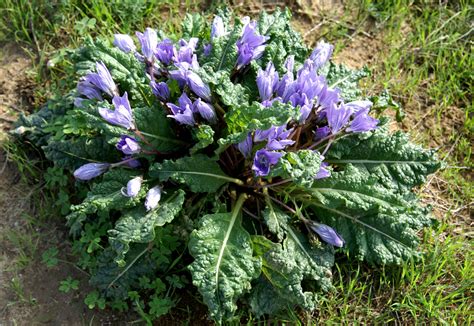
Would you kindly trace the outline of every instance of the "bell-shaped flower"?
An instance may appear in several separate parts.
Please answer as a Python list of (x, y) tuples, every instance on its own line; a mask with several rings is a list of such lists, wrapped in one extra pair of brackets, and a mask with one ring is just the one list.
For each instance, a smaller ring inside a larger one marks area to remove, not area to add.
[(252, 151), (252, 147), (253, 143), (252, 141), (252, 137), (251, 133), (249, 133), (246, 138), (246, 139), (236, 145), (236, 146), (245, 158), (248, 158), (250, 155)]
[(347, 103), (345, 103), (344, 106), (351, 108), (353, 113), (356, 113), (362, 110), (367, 109), (367, 110), (370, 109), (373, 104), (371, 101), (365, 100), (356, 100), (358, 101), (354, 101)]
[(275, 152), (269, 151), (265, 149), (261, 149), (256, 152), (253, 163), (252, 168), (253, 171), (256, 176), (266, 176), (269, 174), (271, 166), (277, 164), (279, 160), (284, 154), (279, 152)]
[(261, 101), (269, 100), (272, 97), (275, 90), (279, 81), (279, 77), (272, 62), (269, 62), (265, 70), (259, 69), (257, 76), (256, 81), (260, 96)]
[(103, 62), (97, 62), (96, 65), (97, 73), (91, 73), (85, 76), (84, 80), (93, 85), (100, 90), (105, 93), (112, 97), (116, 96), (118, 94), (118, 90), (109, 71)]
[(113, 44), (117, 47), (122, 51), (126, 53), (132, 52), (136, 52), (136, 47), (134, 43), (132, 38), (129, 35), (125, 34), (115, 34), (114, 36), (114, 40)]
[(171, 64), (176, 51), (172, 41), (169, 39), (165, 39), (158, 43), (155, 51), (155, 55), (161, 63), (167, 66), (167, 65)]
[(84, 96), (88, 98), (89, 99), (94, 99), (103, 100), (100, 90), (100, 89), (90, 82), (90, 78), (84, 77), (82, 77), (78, 83), (77, 86), (77, 90), (79, 94)]
[(329, 226), (324, 224), (318, 223), (311, 221), (308, 225), (310, 229), (314, 232), (325, 242), (336, 247), (343, 247), (344, 245), (344, 241), (342, 237), (335, 230)]
[(172, 103), (167, 103), (167, 105), (171, 110), (173, 114), (167, 116), (174, 119), (178, 122), (182, 124), (191, 125), (195, 124), (193, 113), (193, 103), (189, 98), (186, 93), (183, 93), (178, 100), (179, 107)]
[(328, 124), (331, 129), (331, 133), (334, 134), (338, 133), (344, 126), (348, 123), (352, 113), (352, 110), (349, 108), (347, 108), (343, 105), (337, 106), (334, 104), (326, 111), (326, 115), (328, 122)]
[(270, 38), (268, 37), (259, 35), (256, 29), (257, 25), (256, 21), (252, 21), (247, 23), (243, 28), (242, 34), (236, 44), (238, 51), (237, 65), (237, 69), (239, 69), (246, 65), (250, 63), (250, 61), (259, 59), (262, 55), (264, 51), (266, 46), (265, 42)]
[(363, 109), (355, 113), (354, 119), (351, 122), (349, 128), (348, 126), (347, 131), (352, 132), (358, 133), (359, 132), (364, 132), (374, 130), (379, 122), (379, 120), (372, 117), (368, 115), (369, 109)]
[(286, 125), (281, 125), (283, 126), (276, 127), (272, 127), (273, 131), (273, 132), (269, 134), (268, 138), (268, 142), (266, 146), (267, 149), (272, 150), (281, 150), (289, 146), (294, 145), (295, 141), (288, 139), (289, 136), (293, 130), (293, 128), (288, 130), (286, 130)]
[(136, 36), (137, 36), (140, 42), (141, 46), (141, 51), (144, 57), (148, 63), (152, 63), (154, 61), (155, 53), (158, 43), (158, 38), (157, 34), (155, 30), (151, 28), (146, 28), (145, 32), (144, 33), (136, 32)]
[(141, 164), (139, 160), (137, 159), (133, 159), (129, 154), (128, 156), (124, 156), (122, 159), (122, 162), (116, 163), (118, 165), (124, 165), (130, 168), (137, 168), (141, 166)]
[(203, 118), (210, 122), (214, 122), (216, 119), (216, 114), (214, 108), (209, 104), (203, 101), (199, 98), (193, 103), (194, 112), (198, 112)]
[(226, 31), (223, 20), (220, 16), (216, 15), (214, 18), (211, 28), (211, 34), (210, 36), (211, 40), (221, 37), (226, 35)]
[(161, 199), (161, 195), (162, 191), (160, 187), (159, 186), (155, 186), (148, 191), (146, 196), (145, 205), (146, 210), (149, 211), (157, 207), (159, 202)]
[(324, 126), (322, 127), (318, 127), (315, 132), (314, 139), (316, 141), (320, 140), (326, 137), (330, 134), (331, 130), (328, 126)]
[(192, 38), (188, 41), (181, 39), (179, 42), (180, 48), (176, 51), (175, 52), (173, 59), (176, 63), (181, 63), (185, 62), (191, 65), (195, 65), (196, 62), (197, 64), (197, 56), (195, 59), (194, 52), (197, 46), (199, 39), (197, 38)]
[(84, 165), (83, 165), (74, 171), (74, 176), (76, 179), (85, 181), (96, 177), (104, 173), (110, 167), (110, 163), (88, 163)]
[(191, 66), (186, 63), (180, 63), (176, 65), (179, 70), (174, 70), (169, 72), (171, 78), (177, 80), (181, 87), (188, 85), (189, 87), (196, 95), (209, 102), (211, 101), (211, 92), (209, 86), (202, 81), (201, 77), (191, 70)]
[(151, 88), (153, 93), (160, 101), (165, 102), (169, 99), (170, 95), (170, 91), (168, 85), (164, 82), (160, 82), (158, 83), (154, 81), (150, 81), (150, 86)]
[(133, 197), (137, 196), (141, 188), (142, 183), (144, 179), (140, 176), (138, 176), (128, 181), (126, 189), (124, 186), (121, 190), (122, 195), (126, 196), (127, 197)]
[(126, 135), (122, 135), (116, 146), (117, 149), (121, 151), (126, 155), (130, 155), (139, 153), (141, 150), (141, 148), (139, 144), (135, 138)]
[(331, 174), (329, 169), (328, 168), (329, 164), (326, 162), (322, 162), (319, 170), (314, 178), (317, 179), (321, 179), (325, 178), (330, 177)]
[(114, 125), (122, 126), (127, 129), (135, 129), (135, 126), (131, 109), (127, 93), (126, 91), (122, 97), (118, 96), (114, 96), (112, 100), (115, 110), (111, 110), (106, 108), (99, 108), (99, 114), (108, 122)]
[(316, 69), (318, 69), (328, 62), (332, 54), (334, 48), (335, 47), (330, 44), (323, 41), (321, 41), (317, 44), (316, 48), (313, 51), (310, 56), (310, 60), (313, 62), (315, 70)]

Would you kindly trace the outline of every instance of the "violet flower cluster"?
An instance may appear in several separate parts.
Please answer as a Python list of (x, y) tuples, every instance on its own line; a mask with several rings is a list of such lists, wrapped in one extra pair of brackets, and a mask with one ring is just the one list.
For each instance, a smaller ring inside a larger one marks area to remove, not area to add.
[[(258, 70), (255, 82), (259, 96), (258, 101), (267, 108), (278, 102), (289, 104), (299, 110), (299, 118), (286, 124), (250, 132), (244, 140), (236, 145), (256, 179), (269, 177), (272, 170), (288, 152), (303, 149), (315, 150), (323, 159), (333, 140), (345, 134), (370, 131), (377, 127), (378, 120), (368, 115), (372, 103), (368, 101), (345, 102), (336, 87), (331, 87), (320, 71), (329, 61), (333, 51), (333, 46), (321, 40), (302, 65), (296, 67), (294, 55), (288, 55), (281, 77), (272, 61), (267, 63), (265, 69)], [(139, 51), (131, 36), (123, 34), (115, 34), (114, 45), (123, 52), (131, 54), (139, 61), (143, 63), (151, 92), (167, 111), (167, 117), (175, 121), (177, 128), (193, 128), (202, 123), (216, 125), (218, 121), (210, 86), (199, 75), (200, 67), (198, 53), (205, 57), (210, 55), (215, 40), (229, 33), (221, 17), (216, 16), (212, 24), (209, 42), (200, 42), (199, 38), (182, 39), (175, 43), (168, 38), (160, 39), (154, 29), (148, 28), (142, 33), (136, 33), (140, 46)], [(115, 147), (124, 155), (122, 162), (112, 163), (88, 163), (77, 169), (73, 175), (79, 180), (90, 180), (117, 166), (140, 167), (139, 157), (149, 145), (135, 122), (132, 107), (127, 92), (121, 94), (104, 62), (97, 62), (95, 71), (86, 75), (78, 82), (75, 105), (80, 108), (85, 100), (94, 100), (104, 103), (97, 112), (106, 122), (124, 129)], [(234, 72), (239, 73), (254, 60), (260, 59), (264, 53), (269, 37), (259, 33), (257, 23), (246, 17), (242, 20), (242, 31), (235, 45), (237, 52)], [(323, 224), (312, 223), (309, 227), (326, 242), (338, 247), (343, 246), (343, 241), (336, 231)], [(142, 188), (143, 176), (137, 176), (129, 181), (122, 191), (124, 197), (136, 197)], [(147, 191), (145, 206), (148, 211), (156, 208), (161, 197), (161, 186), (156, 186)], [(313, 139), (311, 146), (298, 148), (297, 140), (299, 133), (310, 128)], [(314, 179), (328, 178), (331, 173), (331, 166), (323, 161)], [(179, 93), (172, 92), (170, 85), (174, 81), (179, 87)], [(323, 151), (318, 152), (317, 144), (327, 144)], [(110, 100), (112, 105), (104, 104)]]

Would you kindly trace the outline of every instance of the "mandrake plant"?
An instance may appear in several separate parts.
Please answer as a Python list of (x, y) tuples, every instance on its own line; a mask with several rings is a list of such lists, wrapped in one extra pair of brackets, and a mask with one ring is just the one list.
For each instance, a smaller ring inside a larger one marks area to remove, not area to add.
[(431, 223), (428, 209), (420, 205), (413, 190), (441, 166), (432, 152), (412, 144), (402, 132), (389, 133), (388, 120), (380, 115), (390, 102), (386, 95), (366, 97), (358, 87), (359, 80), (368, 75), (367, 69), (355, 71), (329, 61), (334, 47), (322, 41), (311, 51), (289, 24), (290, 12), (277, 11), (270, 15), (263, 12), (257, 21), (232, 16), (229, 12), (220, 12), (210, 24), (200, 15), (187, 15), (179, 37), (149, 28), (135, 36), (116, 34), (113, 42), (89, 39), (72, 57), (78, 78), (77, 87), (31, 116), (22, 118), (16, 131), (41, 148), (56, 169), (73, 172), (76, 182), (68, 194), (72, 204), (67, 219), (79, 265), (91, 274), (90, 283), (98, 290), (87, 296), (88, 305), (126, 310), (132, 307), (148, 322), (165, 314), (174, 306), (183, 290), (197, 291), (209, 310), (210, 317), (219, 323), (234, 318), (238, 306), (248, 308), (254, 316), (276, 316), (296, 307), (311, 310), (315, 308), (319, 296), (332, 289), (331, 278), (335, 254), (346, 253), (350, 259), (376, 264), (400, 264), (417, 256), (418, 232)]

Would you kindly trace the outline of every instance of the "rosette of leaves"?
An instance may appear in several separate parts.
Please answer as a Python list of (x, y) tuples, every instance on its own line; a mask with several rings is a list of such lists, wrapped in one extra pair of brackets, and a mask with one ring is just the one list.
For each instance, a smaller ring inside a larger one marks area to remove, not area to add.
[(370, 264), (398, 264), (417, 256), (418, 232), (430, 223), (429, 211), (420, 205), (413, 190), (441, 166), (433, 152), (411, 143), (404, 133), (389, 133), (386, 119), (371, 117), (371, 101), (363, 97), (357, 82), (367, 75), (367, 70), (355, 71), (329, 61), (334, 47), (322, 41), (312, 51), (305, 46), (300, 35), (290, 27), (290, 12), (278, 10), (272, 14), (262, 13), (257, 21), (232, 16), (230, 12), (219, 12), (210, 23), (198, 15), (188, 15), (184, 21), (182, 38), (149, 28), (137, 36), (138, 42), (128, 35), (116, 35), (113, 44), (106, 40), (88, 40), (73, 56), (78, 79), (77, 87), (62, 99), (48, 104), (36, 114), (20, 119), (22, 134), (40, 147), (55, 166), (74, 173), (80, 193), (72, 194), (76, 202), (67, 218), (82, 267), (90, 271), (92, 283), (110, 306), (122, 309), (133, 306), (147, 322), (168, 312), (176, 298), (173, 293), (190, 281), (209, 308), (209, 316), (218, 323), (232, 319), (239, 304), (246, 305), (256, 316), (275, 315), (296, 307), (310, 310), (316, 308), (317, 298), (331, 289), (331, 271), (336, 253), (345, 252), (352, 259), (365, 261)]

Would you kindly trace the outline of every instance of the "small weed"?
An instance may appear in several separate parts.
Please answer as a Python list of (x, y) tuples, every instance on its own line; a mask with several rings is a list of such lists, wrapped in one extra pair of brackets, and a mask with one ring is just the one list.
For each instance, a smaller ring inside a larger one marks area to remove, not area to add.
[(59, 252), (57, 248), (56, 247), (52, 247), (45, 251), (42, 255), (42, 262), (49, 268), (51, 268), (57, 266), (59, 261), (57, 257), (57, 256)]
[(59, 291), (66, 293), (68, 293), (72, 290), (78, 290), (79, 288), (79, 281), (74, 279), (71, 278), (73, 277), (68, 277), (68, 278), (60, 282)]

